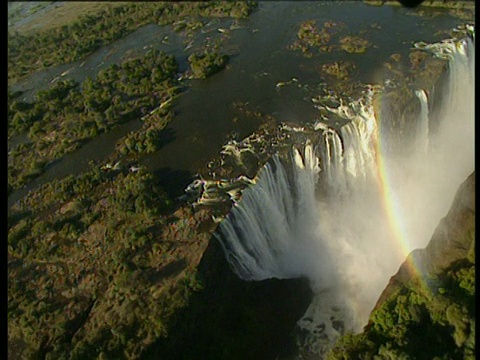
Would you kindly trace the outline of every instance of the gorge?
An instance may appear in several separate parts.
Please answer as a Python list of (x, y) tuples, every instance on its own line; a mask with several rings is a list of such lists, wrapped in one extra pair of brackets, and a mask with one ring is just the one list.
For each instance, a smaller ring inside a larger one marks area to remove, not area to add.
[[(413, 250), (424, 247), (441, 218), (447, 213), (459, 185), (474, 169), (474, 42), (468, 38), (428, 45), (436, 55), (448, 57), (448, 78), (441, 104), (429, 104), (427, 93), (433, 89), (418, 89), (415, 93), (421, 105), (414, 126), (414, 139), (400, 139), (401, 143), (392, 143), (393, 136), (382, 131), (381, 122), (389, 122), (388, 118), (376, 119), (372, 98), (378, 94), (372, 86), (365, 89), (363, 99), (338, 106), (326, 110), (342, 119), (343, 124), (338, 128), (327, 118), (312, 125), (320, 134), (316, 143), (295, 144), (285, 161), (276, 155), (260, 171), (253, 184), (244, 190), (241, 199), (220, 224), (217, 236), (221, 242), (230, 265), (237, 275), (246, 280), (280, 279), (302, 277), (308, 278), (314, 295), (313, 301), (297, 325), (304, 334), (302, 347), (308, 353), (323, 354), (339, 336), (351, 331), (358, 332), (364, 327), (379, 295), (407, 255)], [(441, 107), (436, 117), (429, 116), (429, 109), (432, 105)], [(413, 262), (418, 272), (424, 264)]]
[(9, 3), (8, 180), (8, 359), (259, 359), (263, 360), (408, 358), (417, 359), (475, 358), (474, 61), (474, 2), (427, 1), (416, 9), (401, 8), (396, 1), (367, 1), (203, 2)]

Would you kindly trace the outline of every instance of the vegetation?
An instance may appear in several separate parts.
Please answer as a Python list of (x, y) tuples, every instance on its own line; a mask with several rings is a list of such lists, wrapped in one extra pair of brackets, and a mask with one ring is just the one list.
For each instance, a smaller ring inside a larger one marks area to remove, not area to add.
[[(322, 28), (318, 27), (315, 20), (308, 20), (300, 24), (297, 34), (297, 38), (289, 48), (291, 50), (300, 50), (305, 57), (313, 57), (315, 50), (320, 52), (345, 51), (349, 53), (364, 53), (370, 45), (369, 41), (358, 36), (349, 35), (338, 39), (337, 34), (342, 34), (345, 28), (346, 28), (345, 23), (329, 21), (325, 22)], [(372, 24), (372, 28), (376, 28), (377, 24)]]
[(350, 335), (340, 340), (330, 354), (328, 359), (373, 359), (377, 356), (395, 359), (454, 359), (458, 358), (475, 359), (475, 313), (474, 264), (454, 264), (456, 265), (440, 278), (444, 285), (435, 289), (435, 295), (426, 294), (421, 292), (418, 286), (407, 287), (403, 289), (373, 313), (367, 329), (361, 335)]
[(340, 39), (340, 49), (350, 53), (364, 53), (366, 50), (369, 45), (370, 47), (370, 43), (367, 39), (361, 38), (357, 36), (347, 36)]
[[(55, 81), (47, 90), (38, 91), (34, 100), (30, 102), (20, 100), (19, 95), (8, 91), (8, 128), (9, 136), (28, 133), (27, 141), (19, 143), (9, 150), (8, 174), (9, 192), (19, 188), (40, 175), (50, 163), (75, 150), (88, 140), (120, 124), (139, 117), (145, 122), (139, 132), (132, 133), (118, 143), (116, 149), (120, 154), (132, 156), (155, 152), (163, 144), (162, 131), (173, 117), (171, 107), (180, 91), (180, 85), (177, 79), (178, 66), (175, 58), (151, 49), (143, 57), (127, 60), (120, 64), (115, 64), (100, 71), (95, 79), (89, 78), (81, 84), (68, 80)], [(183, 19), (228, 16), (236, 18), (248, 16), (255, 6), (254, 2), (208, 2), (188, 3), (174, 2), (156, 3), (124, 3), (105, 9), (97, 15), (85, 15), (72, 24), (29, 35), (9, 34), (9, 72), (15, 73), (25, 67), (30, 68), (22, 76), (39, 69), (42, 57), (49, 58), (41, 65), (45, 67), (78, 59), (104, 45), (149, 22), (154, 21), (162, 25), (183, 23), (190, 30), (203, 26), (203, 21)], [(229, 57), (214, 51), (194, 55), (190, 58), (193, 76), (203, 78), (223, 69)]]
[[(168, 334), (175, 313), (187, 304), (192, 293), (203, 288), (196, 274), (196, 268), (211, 235), (209, 231), (199, 230), (210, 216), (207, 210), (192, 211), (187, 205), (174, 204), (162, 187), (159, 178), (135, 163), (139, 155), (154, 152), (169, 137), (164, 128), (174, 117), (172, 106), (181, 89), (177, 76), (178, 69), (176, 58), (153, 49), (141, 57), (128, 60), (101, 70), (95, 79), (89, 78), (82, 83), (61, 79), (45, 90), (38, 91), (33, 101), (21, 101), (21, 93), (8, 91), (8, 136), (27, 135), (8, 151), (8, 190), (9, 194), (40, 174), (47, 165), (101, 133), (131, 119), (141, 119), (141, 128), (120, 140), (105, 167), (93, 163), (86, 173), (47, 183), (11, 207), (8, 216), (8, 351), (17, 358), (74, 359), (96, 358), (135, 359), (151, 344)], [(190, 30), (203, 25), (203, 17), (246, 17), (255, 6), (253, 2), (156, 2), (152, 3), (125, 3), (105, 10), (97, 15), (88, 15), (71, 24), (34, 34), (9, 33), (9, 79), (14, 80), (46, 67), (79, 59), (102, 46), (152, 21), (164, 25), (188, 18), (186, 29)], [(226, 59), (225, 55), (215, 55), (205, 72), (218, 71)]]
[(19, 144), (10, 151), (11, 160), (8, 168), (9, 184), (15, 188), (22, 186), (29, 180), (41, 174), (46, 165), (81, 146), (84, 142), (120, 124), (133, 119), (144, 117), (145, 122), (142, 131), (137, 135), (129, 137), (125, 142), (123, 153), (133, 152), (146, 153), (155, 151), (159, 147), (158, 134), (171, 118), (167, 111), (173, 100), (180, 90), (179, 84), (175, 77), (177, 72), (177, 63), (174, 57), (151, 49), (142, 57), (128, 60), (118, 65), (114, 64), (100, 71), (96, 79), (87, 78), (81, 85), (70, 80), (57, 81), (48, 90), (38, 91), (35, 100), (31, 103), (19, 101), (9, 92), (9, 109), (8, 114), (9, 134), (13, 135), (28, 132), (29, 142)]
[(202, 79), (214, 74), (218, 72), (224, 68), (229, 58), (229, 56), (225, 54), (221, 54), (216, 51), (211, 51), (207, 50), (202, 53), (197, 53), (191, 54), (188, 58), (191, 68), (192, 76), (193, 78)]
[[(198, 265), (214, 227), (208, 210), (194, 211), (185, 205), (175, 204), (162, 187), (160, 178), (135, 164), (136, 156), (157, 151), (168, 135), (165, 128), (175, 115), (171, 107), (182, 88), (176, 78), (178, 69), (176, 59), (153, 49), (142, 56), (104, 69), (94, 78), (79, 84), (69, 80), (59, 80), (46, 90), (39, 91), (32, 103), (20, 100), (20, 93), (8, 92), (8, 135), (27, 134), (27, 139), (8, 151), (8, 195), (40, 174), (50, 163), (101, 133), (131, 119), (142, 119), (141, 128), (120, 140), (109, 162), (115, 166), (102, 166), (93, 163), (86, 173), (51, 182), (32, 192), (9, 210), (7, 243), (8, 279), (8, 351), (17, 358), (74, 359), (139, 359), (158, 342), (168, 345), (163, 349), (179, 351), (191, 339), (201, 340), (183, 353), (193, 357), (210, 351), (214, 358), (236, 358), (241, 353), (258, 355), (257, 351), (270, 351), (263, 336), (271, 327), (269, 319), (284, 310), (288, 321), (281, 319), (273, 326), (283, 331), (299, 317), (278, 301), (276, 314), (267, 301), (273, 294), (267, 290), (264, 301), (258, 301), (255, 291), (242, 291), (258, 285), (238, 285), (239, 280), (230, 276), (227, 291), (211, 284), (226, 275), (222, 271), (209, 277), (198, 276)], [(474, 354), (474, 300), (474, 256), (454, 264), (432, 281), (434, 292), (426, 293), (414, 279), (374, 313), (365, 334), (346, 336), (332, 352), (333, 358), (367, 358), (375, 355), (398, 358), (411, 356), (412, 349), (422, 345), (420, 335), (432, 344), (430, 355), (471, 358)], [(190, 31), (203, 26), (203, 17), (245, 17), (255, 8), (253, 2), (131, 2), (109, 8), (98, 14), (85, 16), (71, 24), (34, 34), (9, 33), (9, 81), (13, 82), (39, 69), (76, 60), (150, 22), (173, 26), (176, 31)], [(229, 56), (214, 51), (193, 54), (189, 59), (193, 76), (202, 79), (225, 67)], [(342, 28), (341, 24), (325, 23), (323, 34), (310, 23), (299, 34), (299, 41), (308, 48), (320, 45), (320, 51), (331, 51), (330, 36)], [(287, 296), (293, 294), (291, 309), (299, 311), (298, 291), (290, 291), (279, 283), (277, 290)], [(278, 330), (268, 344), (282, 345)], [(339, 64), (334, 65), (333, 77), (341, 71)], [(211, 299), (219, 309), (211, 314)], [(231, 336), (230, 329), (236, 329), (239, 336)], [(438, 339), (437, 330), (448, 339)], [(212, 281), (206, 292), (205, 279)], [(277, 138), (265, 138), (270, 145)], [(211, 351), (211, 340), (218, 346)], [(230, 302), (225, 306), (227, 294)]]
[(466, 241), (471, 247), (467, 257), (456, 261), (436, 276), (425, 279), (416, 277), (400, 287), (372, 312), (370, 320), (363, 333), (355, 335), (350, 334), (340, 339), (327, 357), (329, 359), (463, 359), (475, 359), (475, 235), (474, 228), (465, 232)]
[(16, 22), (20, 20), (26, 15), (30, 15), (34, 14), (39, 11), (44, 9), (49, 6), (54, 2), (50, 1), (46, 1), (41, 3), (33, 4), (21, 4), (14, 2), (8, 3), (8, 19), (9, 25)]
[[(145, 352), (144, 359), (170, 358), (175, 353), (175, 359), (201, 359), (205, 358), (218, 360), (227, 359), (274, 359), (285, 346), (291, 329), (305, 311), (312, 299), (312, 293), (306, 279), (296, 279), (284, 280), (272, 279), (264, 281), (243, 281), (231, 271), (219, 242), (212, 241), (205, 252), (201, 262), (197, 268), (197, 276), (201, 281), (202, 289), (193, 293), (189, 300), (189, 306), (179, 310), (175, 316), (175, 322), (170, 329), (172, 335), (161, 339)], [(272, 295), (277, 300), (272, 302)]]
[(171, 106), (171, 98), (160, 105), (160, 107), (152, 111), (144, 120), (144, 124), (139, 131), (131, 132), (117, 142), (116, 147), (117, 152), (124, 155), (138, 155), (152, 153), (159, 149), (163, 144), (162, 131), (173, 118), (173, 112), (167, 110), (167, 106)]
[(120, 5), (107, 8), (95, 14), (87, 14), (70, 24), (44, 31), (21, 34), (17, 32), (8, 32), (8, 77), (9, 83), (13, 83), (31, 73), (51, 66), (68, 63), (81, 59), (96, 50), (134, 31), (140, 27), (150, 23), (156, 23), (160, 25), (167, 25), (175, 23), (193, 16), (202, 18), (209, 17), (228, 17), (239, 18), (246, 17), (256, 6), (256, 2), (246, 1), (221, 1), (219, 2), (125, 2)]
[(198, 247), (205, 246), (208, 239), (206, 235), (197, 235), (196, 230), (207, 214), (201, 212), (193, 214), (186, 208), (179, 208), (173, 217), (173, 204), (152, 175), (142, 170), (132, 172), (125, 169), (103, 171), (92, 164), (92, 170), (82, 175), (47, 184), (13, 208), (8, 217), (8, 323), (10, 351), (24, 358), (34, 358), (43, 354), (46, 359), (70, 358), (74, 359), (95, 358), (138, 358), (141, 351), (156, 339), (167, 335), (170, 318), (177, 308), (185, 306), (191, 293), (200, 289), (202, 285), (196, 280), (195, 267), (202, 252)]
[(301, 24), (297, 33), (297, 40), (288, 48), (292, 50), (301, 50), (305, 57), (313, 57), (312, 48), (319, 48), (321, 52), (330, 52), (333, 48), (328, 45), (332, 37), (332, 33), (342, 30), (346, 25), (343, 23), (332, 23), (328, 22), (319, 31), (315, 20), (307, 20)]
[(329, 63), (327, 64), (323, 64), (321, 68), (322, 73), (332, 76), (340, 80), (345, 80), (349, 78), (351, 74), (351, 72), (355, 70), (355, 66), (354, 64), (349, 62), (339, 61), (340, 62)]

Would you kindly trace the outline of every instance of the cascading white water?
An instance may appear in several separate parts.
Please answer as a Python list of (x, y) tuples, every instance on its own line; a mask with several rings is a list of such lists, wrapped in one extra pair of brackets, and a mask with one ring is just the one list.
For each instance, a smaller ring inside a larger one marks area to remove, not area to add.
[(324, 177), (329, 189), (331, 189), (331, 193), (344, 192), (346, 191), (347, 187), (343, 164), (343, 145), (339, 134), (332, 129), (328, 129), (323, 132), (323, 140), (320, 144), (322, 163), (322, 169), (325, 173)]
[(319, 170), (318, 163), (311, 145), (307, 144), (303, 157), (296, 149), (292, 150), (293, 175), (289, 178), (287, 170), (277, 155), (260, 172), (255, 185), (244, 190), (241, 201), (232, 209), (227, 217), (220, 225), (221, 240), (228, 239), (222, 242), (228, 259), (234, 270), (240, 277), (250, 280), (260, 280), (268, 278), (289, 278), (309, 275), (320, 254), (311, 252), (315, 247), (316, 237), (313, 231), (314, 225), (318, 222), (314, 194)]
[(423, 148), (425, 152), (428, 151), (429, 135), (429, 120), (427, 96), (426, 92), (422, 89), (423, 90), (416, 90), (415, 93), (418, 98), (419, 98), (421, 106), (420, 114), (419, 118), (418, 143), (418, 147)]
[[(447, 212), (458, 187), (474, 169), (474, 102), (474, 45), (470, 38), (459, 41), (450, 41), (435, 45), (432, 50), (436, 55), (440, 53), (449, 60), (448, 65), (448, 79), (440, 107), (435, 118), (429, 116), (429, 123), (435, 122), (438, 126), (434, 132), (429, 132), (428, 145), (428, 152), (422, 151), (425, 145), (419, 147), (407, 158), (392, 158), (388, 159), (390, 171), (390, 184), (395, 193), (400, 215), (403, 219), (403, 227), (409, 243), (409, 251), (426, 245), (439, 221)], [(423, 136), (419, 133), (419, 139)]]
[[(219, 227), (217, 235), (234, 270), (241, 278), (252, 280), (271, 278), (291, 278), (304, 276), (310, 279), (315, 298), (298, 325), (309, 332), (310, 336), (305, 345), (313, 352), (321, 354), (344, 329), (358, 331), (365, 324), (378, 296), (406, 256), (405, 252), (425, 246), (439, 221), (447, 212), (457, 188), (473, 169), (474, 129), (473, 113), (474, 95), (473, 77), (474, 67), (474, 45), (470, 40), (442, 44), (442, 54), (449, 54), (449, 80), (439, 118), (429, 120), (427, 96), (422, 89), (416, 93), (421, 102), (418, 137), (422, 144), (406, 158), (384, 158), (384, 168), (379, 168), (376, 143), (382, 140), (377, 128), (369, 93), (365, 94), (365, 99), (329, 111), (350, 121), (338, 130), (324, 125), (318, 127), (322, 131), (321, 142), (315, 147), (306, 143), (303, 153), (293, 148), (289, 166), (276, 156), (260, 171), (255, 185), (244, 190), (241, 201), (236, 204)], [(384, 172), (390, 192), (395, 195), (397, 214), (405, 231), (404, 243), (398, 244), (398, 234), (394, 234), (385, 213), (384, 189), (379, 184), (379, 172)], [(428, 122), (436, 120), (439, 126), (435, 134), (429, 133)], [(343, 330), (334, 325), (339, 318), (342, 322)], [(326, 192), (318, 194), (319, 183)]]

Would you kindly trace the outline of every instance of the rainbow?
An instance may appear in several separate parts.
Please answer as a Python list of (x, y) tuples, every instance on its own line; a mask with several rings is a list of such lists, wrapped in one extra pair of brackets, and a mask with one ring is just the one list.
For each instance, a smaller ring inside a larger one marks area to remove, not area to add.
[[(426, 295), (431, 295), (432, 290), (428, 283), (428, 279), (429, 275), (422, 269), (421, 259), (412, 255), (412, 251), (415, 250), (415, 246), (409, 233), (406, 221), (408, 217), (401, 205), (403, 200), (395, 190), (394, 182), (394, 178), (386, 156), (386, 149), (383, 147), (386, 141), (382, 141), (381, 121), (377, 121), (377, 127), (374, 139), (375, 154), (377, 167), (377, 179), (384, 209), (394, 242), (396, 243), (398, 249), (403, 255), (405, 260), (402, 266), (409, 274), (418, 279), (419, 284)], [(432, 44), (423, 44), (424, 49), (432, 52), (434, 56), (449, 61), (456, 61), (457, 57), (463, 58), (468, 57), (468, 46), (473, 44), (471, 40), (467, 38), (461, 39), (451, 39)], [(467, 29), (474, 37), (474, 29), (472, 27)], [(461, 67), (464, 60), (458, 59), (460, 63)]]
[(394, 189), (391, 172), (388, 167), (387, 160), (385, 155), (386, 151), (382, 146), (380, 126), (378, 125), (376, 135), (374, 139), (377, 168), (377, 176), (379, 191), (381, 196), (384, 209), (391, 232), (393, 241), (397, 244), (397, 247), (405, 260), (401, 266), (405, 268), (412, 277), (418, 279), (418, 282), (425, 295), (431, 295), (431, 290), (427, 283), (426, 274), (421, 269), (422, 267), (418, 259), (411, 255), (412, 251), (416, 249), (407, 230), (407, 225), (405, 221), (406, 217), (401, 206), (401, 200)]

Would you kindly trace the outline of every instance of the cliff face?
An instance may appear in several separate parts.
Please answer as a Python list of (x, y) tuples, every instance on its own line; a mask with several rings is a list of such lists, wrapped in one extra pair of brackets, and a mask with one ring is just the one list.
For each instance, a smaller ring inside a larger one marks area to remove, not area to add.
[(439, 224), (426, 248), (412, 252), (393, 277), (381, 295), (362, 334), (348, 335), (339, 340), (329, 355), (328, 359), (371, 359), (377, 355), (389, 358), (427, 359), (475, 358), (475, 173), (473, 172), (459, 188), (449, 211)]
[(414, 250), (400, 267), (398, 271), (390, 280), (389, 284), (380, 296), (374, 309), (378, 308), (393, 294), (401, 287), (406, 285), (414, 278), (418, 276), (417, 270), (425, 277), (437, 276), (448, 269), (450, 265), (457, 261), (467, 258), (470, 252), (474, 252), (475, 210), (475, 173), (473, 172), (459, 188), (449, 211), (445, 217), (441, 220), (428, 244), (425, 249)]
[(474, 245), (474, 236), (466, 236), (468, 232), (474, 233), (475, 227), (475, 173), (473, 172), (461, 186), (457, 193), (452, 206), (448, 214), (440, 223), (426, 249), (420, 252), (425, 269), (428, 273), (437, 274), (445, 270), (453, 262), (467, 257), (469, 251)]
[(197, 275), (201, 280), (203, 287), (189, 298), (189, 305), (176, 313), (174, 323), (169, 330), (169, 335), (160, 339), (142, 354), (142, 359), (240, 359), (276, 359), (278, 351), (289, 352), (292, 346), (289, 335), (299, 317), (304, 313), (312, 299), (312, 293), (307, 279), (272, 279), (261, 281), (244, 281), (232, 272), (226, 260), (220, 244), (216, 239), (212, 239), (200, 262)]

